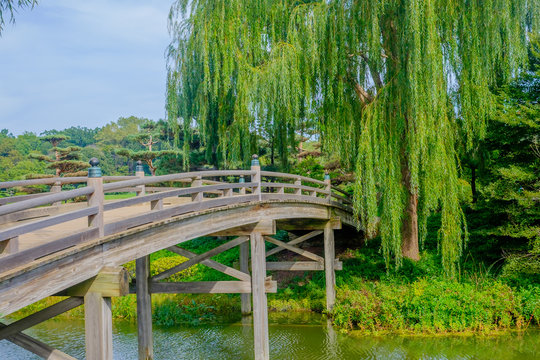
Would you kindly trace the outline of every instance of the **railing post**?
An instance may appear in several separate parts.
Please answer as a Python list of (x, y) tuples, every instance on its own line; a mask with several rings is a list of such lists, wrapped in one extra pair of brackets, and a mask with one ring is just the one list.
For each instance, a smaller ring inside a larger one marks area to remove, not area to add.
[(326, 186), (325, 188), (327, 192), (328, 191), (327, 199), (330, 203), (331, 199), (331, 181), (330, 176), (328, 172), (325, 172), (324, 179)]
[[(241, 195), (245, 195), (246, 193), (246, 189), (247, 188), (243, 187), (239, 189), (239, 194)], [(240, 175), (239, 179), (239, 183), (245, 183), (245, 180), (244, 175)]]
[[(135, 176), (139, 178), (144, 178), (145, 176), (144, 169), (142, 165), (142, 162), (139, 160), (137, 163), (135, 170)], [(144, 195), (145, 195), (145, 185), (140, 185), (136, 187), (138, 188), (137, 192), (136, 190), (137, 196)]]
[(104, 208), (103, 210), (104, 201), (103, 180), (101, 170), (98, 166), (100, 161), (96, 158), (92, 158), (89, 162), (91, 166), (88, 171), (88, 177), (87, 186), (94, 187), (94, 192), (88, 196), (88, 206), (98, 206), (98, 210), (97, 214), (88, 217), (88, 223), (89, 227), (97, 227), (99, 232), (100, 237), (104, 236)]
[(299, 187), (295, 189), (294, 192), (295, 195), (302, 195), (302, 192), (300, 186), (302, 185), (301, 180), (300, 178), (296, 178), (295, 182), (294, 183), (294, 184)]
[[(54, 183), (50, 190), (51, 193), (56, 193), (61, 192), (62, 185), (60, 181), (58, 181)], [(61, 202), (56, 202), (51, 205), (56, 206), (62, 205), (61, 204)]]
[(261, 174), (260, 163), (258, 157), (255, 153), (252, 157), (251, 166), (251, 170), (256, 172), (255, 173), (252, 177), (252, 182), (256, 183), (258, 184), (253, 187), (252, 193), (258, 195), (259, 195), (259, 201), (263, 200), (262, 199), (261, 190)]
[[(240, 271), (250, 275), (249, 268), (249, 243), (245, 242), (239, 245), (239, 251), (240, 249), (239, 259)], [(241, 296), (241, 311), (242, 315), (249, 315), (251, 312), (251, 293), (242, 293)]]
[[(191, 186), (192, 187), (199, 187), (203, 185), (202, 178), (199, 176), (198, 176), (192, 181)], [(195, 194), (192, 194), (192, 201), (196, 201), (199, 202), (203, 200), (203, 193), (202, 191)]]

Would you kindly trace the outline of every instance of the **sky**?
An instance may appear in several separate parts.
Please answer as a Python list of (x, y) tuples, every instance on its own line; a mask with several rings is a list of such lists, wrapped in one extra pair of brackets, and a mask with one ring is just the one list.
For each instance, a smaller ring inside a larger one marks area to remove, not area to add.
[(157, 120), (165, 117), (166, 64), (164, 55), (170, 39), (167, 29), (167, 19), (172, 0), (40, 0), (34, 10), (20, 9), (15, 16), (15, 25), (7, 23), (0, 37), (0, 129), (6, 128), (15, 135), (28, 131), (39, 133), (45, 130), (54, 129), (60, 130), (72, 126), (83, 126), (94, 128), (115, 121), (120, 117), (138, 116)]

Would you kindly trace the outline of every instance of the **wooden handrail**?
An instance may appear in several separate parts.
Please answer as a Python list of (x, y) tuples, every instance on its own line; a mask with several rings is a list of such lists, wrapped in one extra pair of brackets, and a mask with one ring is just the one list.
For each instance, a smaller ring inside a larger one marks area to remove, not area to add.
[(185, 179), (200, 177), (232, 176), (250, 176), (255, 174), (255, 172), (247, 170), (218, 170), (214, 171), (205, 171), (181, 173), (140, 178), (132, 180), (121, 181), (113, 183), (104, 184), (104, 190), (107, 191), (127, 187), (145, 185), (149, 184), (173, 181), (177, 181)]
[(248, 188), (256, 185), (256, 183), (222, 183), (222, 184), (203, 186), (185, 188), (181, 188), (139, 196), (110, 203), (104, 205), (104, 210), (106, 211), (147, 202), (158, 200), (170, 197), (195, 194), (202, 192), (206, 192), (218, 190)]
[(41, 197), (19, 202), (6, 205), (0, 207), (0, 215), (4, 215), (15, 212), (28, 209), (35, 207), (53, 203), (71, 199), (79, 196), (83, 196), (91, 194), (94, 192), (94, 188), (87, 186), (82, 188), (59, 192), (57, 193), (52, 193)]
[[(86, 183), (88, 178), (86, 177), (53, 177), (49, 178), (34, 179), (24, 180), (19, 180), (3, 182), (0, 182), (0, 188), (9, 188), (26, 186), (45, 185), (51, 185), (58, 184), (62, 185), (67, 184), (82, 183)], [(113, 181), (122, 181), (132, 179), (136, 177), (132, 176), (103, 176), (103, 180), (108, 182)]]
[(47, 227), (57, 225), (61, 223), (97, 214), (98, 210), (98, 206), (93, 206), (54, 216), (14, 227), (8, 229), (0, 232), (0, 241), (12, 238), (33, 231), (41, 229)]
[(299, 175), (291, 174), (276, 172), (265, 171), (261, 171), (261, 176), (266, 177), (277, 177), (290, 179), (295, 180), (300, 180), (302, 181), (316, 184), (326, 186), (326, 183), (323, 181), (303, 176)]

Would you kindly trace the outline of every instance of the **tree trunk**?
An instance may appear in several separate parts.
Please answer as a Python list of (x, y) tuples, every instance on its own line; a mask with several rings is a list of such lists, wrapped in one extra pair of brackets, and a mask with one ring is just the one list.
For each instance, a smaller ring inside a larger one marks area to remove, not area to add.
[(402, 224), (402, 253), (403, 257), (416, 261), (420, 259), (419, 252), (418, 225), (418, 216), (417, 212), (418, 204), (418, 197), (417, 192), (411, 189), (410, 176), (410, 171), (407, 165), (402, 168), (402, 180), (407, 192), (407, 202), (404, 216)]

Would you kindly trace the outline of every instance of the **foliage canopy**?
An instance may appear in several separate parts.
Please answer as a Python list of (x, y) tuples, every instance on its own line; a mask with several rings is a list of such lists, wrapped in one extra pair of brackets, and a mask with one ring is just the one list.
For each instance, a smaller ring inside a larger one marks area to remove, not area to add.
[(295, 132), (305, 120), (316, 118), (326, 151), (339, 153), (345, 164), (356, 170), (355, 208), (367, 233), (372, 235), (379, 231), (382, 237), (382, 249), (388, 263), (393, 256), (400, 265), (403, 226), (409, 206), (418, 207), (418, 220), (421, 236), (425, 231), (427, 216), (436, 209), (441, 211), (440, 245), (444, 268), (454, 275), (466, 234), (465, 223), (458, 199), (458, 167), (456, 145), (461, 138), (468, 149), (476, 138), (485, 134), (485, 121), (494, 111), (494, 96), (489, 88), (511, 79), (527, 63), (527, 32), (539, 30), (540, 4), (538, 0), (491, 0), (487, 1), (443, 0), (355, 0), (351, 1), (243, 0), (177, 0), (170, 11), (170, 29), (173, 39), (169, 50), (168, 105), (169, 122), (174, 126), (183, 121), (186, 132), (195, 121), (207, 146), (211, 145), (225, 166), (233, 166), (248, 159), (252, 133), (267, 129), (279, 135), (278, 149), (284, 158), (294, 148)]

